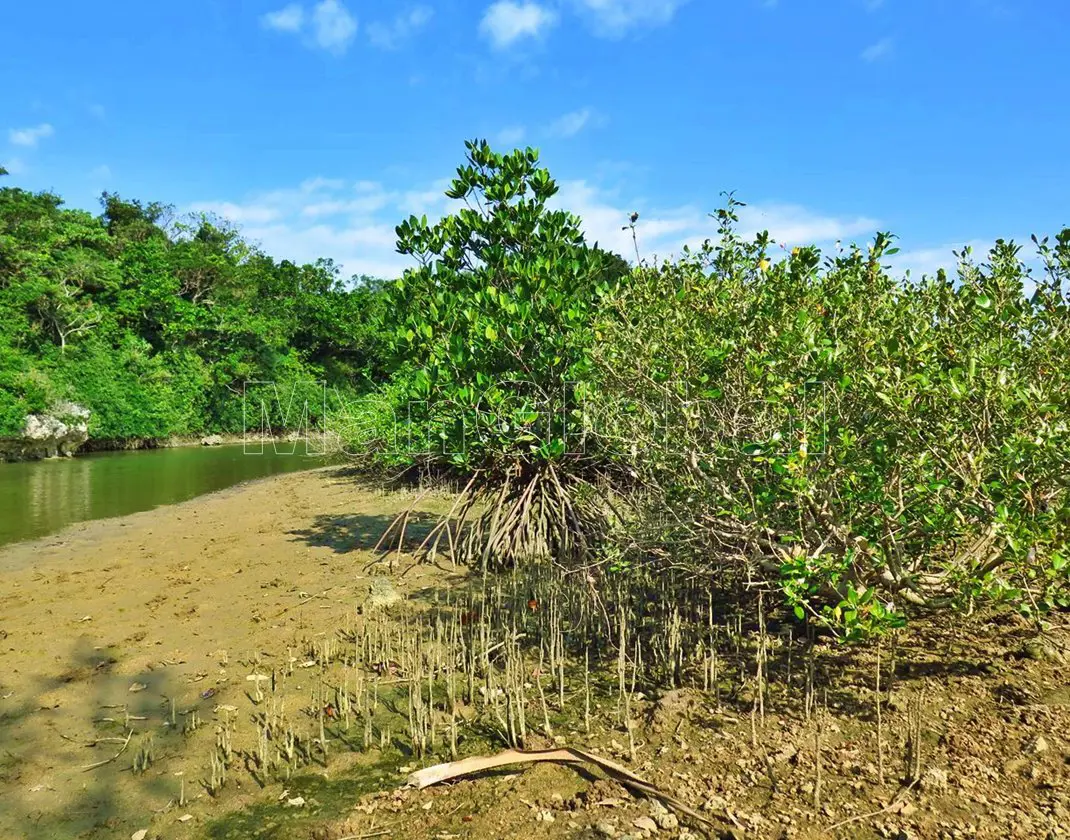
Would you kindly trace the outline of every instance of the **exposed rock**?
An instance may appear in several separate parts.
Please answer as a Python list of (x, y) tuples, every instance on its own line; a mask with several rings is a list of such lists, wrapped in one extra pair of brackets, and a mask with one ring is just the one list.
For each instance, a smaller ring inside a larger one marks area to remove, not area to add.
[(1040, 755), (1047, 752), (1051, 748), (1042, 735), (1038, 735), (1026, 748), (1027, 752), (1034, 755)]
[(64, 401), (55, 404), (49, 413), (27, 415), (21, 436), (0, 439), (0, 460), (29, 460), (73, 455), (88, 439), (89, 410), (71, 402)]
[(936, 767), (930, 767), (924, 774), (921, 780), (921, 787), (925, 790), (932, 792), (946, 792), (948, 788), (949, 782), (947, 771)]
[(1044, 636), (1039, 636), (1024, 643), (1021, 652), (1024, 657), (1037, 661), (1058, 664), (1067, 664), (1066, 655), (1053, 640)]
[(401, 596), (397, 591), (388, 577), (382, 576), (377, 576), (372, 578), (369, 588), (369, 593), (365, 605), (369, 607), (384, 607), (389, 606), (401, 600)]
[(206, 446), (218, 446), (223, 444), (223, 438), (219, 435), (212, 434), (201, 439), (201, 445)]

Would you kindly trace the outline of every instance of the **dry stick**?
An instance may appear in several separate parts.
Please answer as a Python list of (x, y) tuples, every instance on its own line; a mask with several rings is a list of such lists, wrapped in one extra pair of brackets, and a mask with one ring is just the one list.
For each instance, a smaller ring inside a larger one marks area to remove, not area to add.
[(589, 646), (585, 648), (584, 684), (585, 690), (584, 718), (585, 732), (589, 736), (591, 733), (591, 715), (590, 711), (591, 703), (590, 676)]
[(599, 767), (618, 782), (652, 798), (657, 798), (687, 816), (705, 825), (713, 827), (713, 823), (689, 806), (669, 794), (665, 793), (622, 766), (602, 757), (573, 748), (565, 748), (537, 751), (506, 750), (493, 756), (477, 756), (424, 768), (408, 775), (405, 787), (414, 787), (419, 790), (461, 776), (479, 772), (509, 764), (542, 762), (577, 763), (589, 763)]
[(287, 607), (275, 614), (274, 618), (280, 617), (291, 609), (303, 606), (314, 600), (321, 598), (336, 587), (332, 586), (314, 595), (308, 596), (297, 603)]
[(877, 643), (876, 662), (875, 698), (876, 706), (877, 744), (878, 783), (883, 786), (885, 782), (883, 756), (883, 739), (881, 701), (880, 670), (881, 662), (881, 643), (879, 638)]
[(115, 761), (121, 756), (128, 746), (134, 730), (130, 729), (122, 746), (116, 754), (105, 760), (88, 765), (82, 767), (83, 772), (89, 771), (100, 767)]
[(919, 781), (921, 777), (922, 756), (921, 749), (921, 739), (923, 727), (922, 716), (922, 709), (924, 694), (924, 685), (918, 690), (910, 727), (911, 751), (911, 778), (913, 782)]
[(815, 718), (815, 771), (814, 794), (814, 807), (815, 811), (820, 810), (820, 800), (822, 776), (822, 766), (821, 759), (823, 726), (822, 709), (818, 707), (814, 710)]
[(900, 788), (900, 789), (887, 806), (875, 811), (868, 813), (854, 816), (840, 821), (826, 828), (825, 831), (830, 833), (849, 824), (860, 821), (870, 819), (891, 811), (898, 803), (916, 784), (916, 780)]

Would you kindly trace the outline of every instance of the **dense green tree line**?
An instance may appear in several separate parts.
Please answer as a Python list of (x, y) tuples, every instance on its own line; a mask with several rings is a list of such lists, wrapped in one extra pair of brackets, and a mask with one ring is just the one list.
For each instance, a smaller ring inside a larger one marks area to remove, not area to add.
[(413, 217), (398, 226), (398, 248), (420, 262), (389, 288), (383, 328), (399, 361), (382, 393), (394, 410), (378, 413), (379, 456), (389, 464), (452, 477), (463, 490), (455, 508), (424, 540), (424, 549), (488, 567), (548, 560), (594, 580), (605, 574), (636, 580), (661, 570), (709, 581), (710, 599), (752, 601), (758, 591), (778, 592), (799, 620), (816, 621), (843, 639), (859, 639), (902, 624), (909, 609), (970, 610), (984, 603), (1007, 603), (1033, 617), (1070, 606), (1070, 422), (1070, 228), (1051, 239), (1033, 239), (1042, 269), (1034, 273), (1015, 243), (999, 240), (981, 261), (966, 249), (955, 255), (956, 271), (923, 278), (897, 277), (884, 261), (896, 252), (890, 234), (825, 255), (812, 245), (778, 253), (768, 231), (747, 239), (737, 234), (736, 200), (717, 212), (717, 236), (675, 259), (622, 271), (584, 242), (578, 218), (546, 206), (558, 188), (532, 149), (498, 155), (484, 142), (472, 142), (447, 192), (457, 211), (434, 225)]
[[(380, 373), (382, 355), (375, 325), (382, 307), (382, 283), (364, 277), (347, 284), (329, 259), (307, 265), (275, 260), (251, 246), (229, 224), (203, 216), (185, 221), (176, 219), (170, 207), (103, 194), (101, 215), (64, 207), (60, 196), (7, 187), (0, 189), (0, 436), (18, 434), (28, 413), (46, 411), (59, 399), (69, 399), (91, 409), (90, 436), (97, 440), (147, 439), (242, 431), (242, 391), (246, 381), (276, 382), (281, 390), (325, 380), (333, 393), (359, 390)], [(313, 414), (323, 401), (310, 400)]]

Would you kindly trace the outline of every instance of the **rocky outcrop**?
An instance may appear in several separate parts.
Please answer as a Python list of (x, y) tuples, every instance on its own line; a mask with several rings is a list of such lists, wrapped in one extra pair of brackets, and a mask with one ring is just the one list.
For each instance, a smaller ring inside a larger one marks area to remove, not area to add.
[(201, 439), (201, 445), (206, 446), (218, 446), (223, 445), (224, 441), (220, 435), (214, 434), (205, 437)]
[(0, 460), (30, 460), (73, 455), (88, 439), (89, 409), (67, 401), (55, 404), (48, 413), (27, 415), (21, 436), (16, 437), (0, 438)]

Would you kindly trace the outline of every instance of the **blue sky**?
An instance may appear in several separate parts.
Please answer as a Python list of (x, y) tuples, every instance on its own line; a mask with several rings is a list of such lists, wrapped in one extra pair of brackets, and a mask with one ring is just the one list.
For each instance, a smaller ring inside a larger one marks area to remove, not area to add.
[(641, 252), (662, 257), (715, 232), (709, 217), (727, 189), (746, 202), (744, 229), (767, 228), (783, 242), (863, 240), (880, 228), (901, 236), (900, 265), (923, 271), (951, 261), (950, 248), (1056, 231), (1070, 224), (1070, 114), (1064, 94), (1070, 71), (1070, 4), (1065, 0), (496, 0), (186, 0), (182, 3), (48, 1), (7, 4), (0, 26), (0, 160), (12, 173), (5, 184), (58, 191), (72, 205), (97, 210), (101, 190), (226, 215), (274, 256), (305, 260), (329, 255), (350, 271), (392, 276), (408, 263), (394, 252), (394, 225), (411, 212), (439, 215), (449, 205), (440, 193), (463, 157), (465, 138), (486, 137), (496, 148), (533, 144), (562, 187), (558, 203), (582, 216), (589, 237), (631, 256), (631, 240), (620, 229), (629, 211), (639, 210)]

